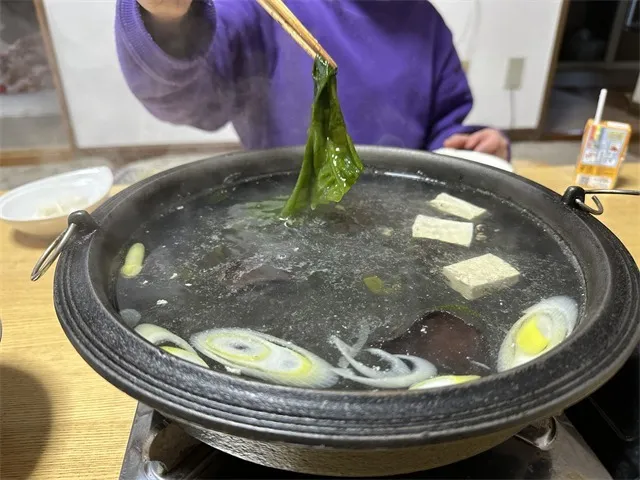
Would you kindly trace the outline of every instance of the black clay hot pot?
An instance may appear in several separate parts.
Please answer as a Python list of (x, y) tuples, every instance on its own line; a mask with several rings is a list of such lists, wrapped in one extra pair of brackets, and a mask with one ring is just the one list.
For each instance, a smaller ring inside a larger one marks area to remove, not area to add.
[(325, 475), (360, 476), (388, 475), (422, 470), (459, 460), (495, 446), (532, 422), (558, 413), (600, 387), (619, 369), (640, 339), (640, 280), (637, 266), (619, 240), (590, 214), (578, 209), (572, 200), (512, 174), (457, 159), (408, 150), (360, 147), (363, 162), (372, 169), (429, 176), (436, 180), (492, 192), (534, 214), (569, 245), (583, 272), (586, 286), (586, 304), (578, 327), (566, 341), (549, 353), (521, 367), (452, 388), (418, 391), (334, 391), (301, 389), (271, 385), (205, 369), (169, 355), (152, 346), (119, 321), (109, 298), (110, 267), (119, 251), (147, 213), (172, 195), (185, 194), (252, 177), (298, 171), (303, 152), (300, 148), (229, 154), (162, 172), (115, 195), (92, 215), (72, 214), (69, 221), (74, 224), (57, 265), (54, 289), (55, 309), (66, 334), (85, 360), (102, 376), (128, 394), (181, 423), (190, 434), (215, 447), (251, 461), (283, 469)]

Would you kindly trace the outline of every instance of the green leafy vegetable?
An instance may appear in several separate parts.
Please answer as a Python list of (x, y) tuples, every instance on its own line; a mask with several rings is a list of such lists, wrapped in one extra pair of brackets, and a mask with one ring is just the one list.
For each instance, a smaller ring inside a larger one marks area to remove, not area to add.
[(307, 142), (301, 169), (294, 189), (281, 214), (285, 218), (290, 217), (309, 207), (315, 209), (318, 205), (333, 202), (339, 202), (346, 193), (357, 180), (363, 169), (363, 165), (347, 132), (337, 93), (336, 69), (331, 67), (325, 60), (317, 57), (314, 63), (313, 73), (314, 85), (314, 99)]
[(276, 197), (270, 201), (269, 199), (258, 202), (249, 202), (244, 205), (249, 213), (257, 218), (272, 218), (280, 212), (285, 205), (288, 197)]
[(259, 201), (233, 205), (229, 210), (231, 219), (225, 227), (240, 230), (252, 227), (265, 227), (275, 223), (280, 223), (280, 214), (287, 201), (288, 196), (279, 196)]
[(363, 282), (368, 289), (373, 293), (377, 295), (391, 294), (397, 292), (401, 289), (401, 285), (398, 283), (389, 286), (379, 277), (375, 275), (373, 276), (368, 276), (363, 278)]
[(370, 276), (365, 278), (364, 276), (363, 281), (365, 285), (372, 293), (377, 294), (383, 294), (385, 290), (384, 282), (377, 276)]

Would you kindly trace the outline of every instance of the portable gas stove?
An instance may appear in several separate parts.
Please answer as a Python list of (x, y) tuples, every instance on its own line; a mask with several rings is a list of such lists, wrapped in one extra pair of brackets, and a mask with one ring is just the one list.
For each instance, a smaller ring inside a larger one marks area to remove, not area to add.
[[(520, 434), (489, 451), (463, 461), (442, 468), (390, 478), (513, 478), (558, 479), (608, 479), (612, 478), (570, 422), (564, 417), (541, 422), (524, 430)], [(312, 476), (268, 468), (241, 460), (201, 443), (190, 437), (177, 425), (166, 419), (146, 405), (139, 404), (135, 417), (121, 473), (120, 480), (191, 480), (229, 478), (257, 479), (316, 478)]]
[[(529, 427), (497, 447), (471, 458), (440, 468), (391, 478), (559, 479), (608, 479), (615, 478), (638, 479), (638, 429), (639, 355), (637, 350), (618, 374), (595, 394), (568, 410), (566, 415), (542, 421)], [(138, 404), (119, 480), (195, 480), (232, 478), (253, 479), (320, 478), (260, 466), (223, 453), (188, 436), (180, 427), (146, 405)]]

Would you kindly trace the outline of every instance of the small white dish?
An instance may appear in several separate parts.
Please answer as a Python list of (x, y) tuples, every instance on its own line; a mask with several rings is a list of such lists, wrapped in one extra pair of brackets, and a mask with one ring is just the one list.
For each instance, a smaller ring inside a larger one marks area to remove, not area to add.
[(77, 210), (94, 211), (107, 197), (113, 184), (113, 175), (109, 167), (95, 167), (63, 173), (25, 184), (10, 191), (0, 197), (0, 219), (17, 230), (30, 235), (45, 237), (54, 237), (67, 227), (67, 218), (70, 213)]
[(514, 171), (513, 166), (505, 160), (499, 157), (485, 153), (467, 150), (461, 150), (449, 148), (439, 148), (432, 153), (464, 159), (496, 168), (510, 172)]

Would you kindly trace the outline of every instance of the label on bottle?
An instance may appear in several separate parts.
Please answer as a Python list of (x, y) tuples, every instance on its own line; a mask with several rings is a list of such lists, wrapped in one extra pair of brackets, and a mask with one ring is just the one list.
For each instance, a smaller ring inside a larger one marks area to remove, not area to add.
[(581, 186), (589, 188), (602, 189), (612, 189), (614, 185), (614, 178), (602, 176), (596, 176), (581, 174), (576, 175), (576, 183)]
[(598, 125), (591, 128), (586, 141), (581, 163), (585, 165), (597, 165), (607, 167), (616, 167), (621, 158), (620, 158), (624, 151), (627, 131)]

